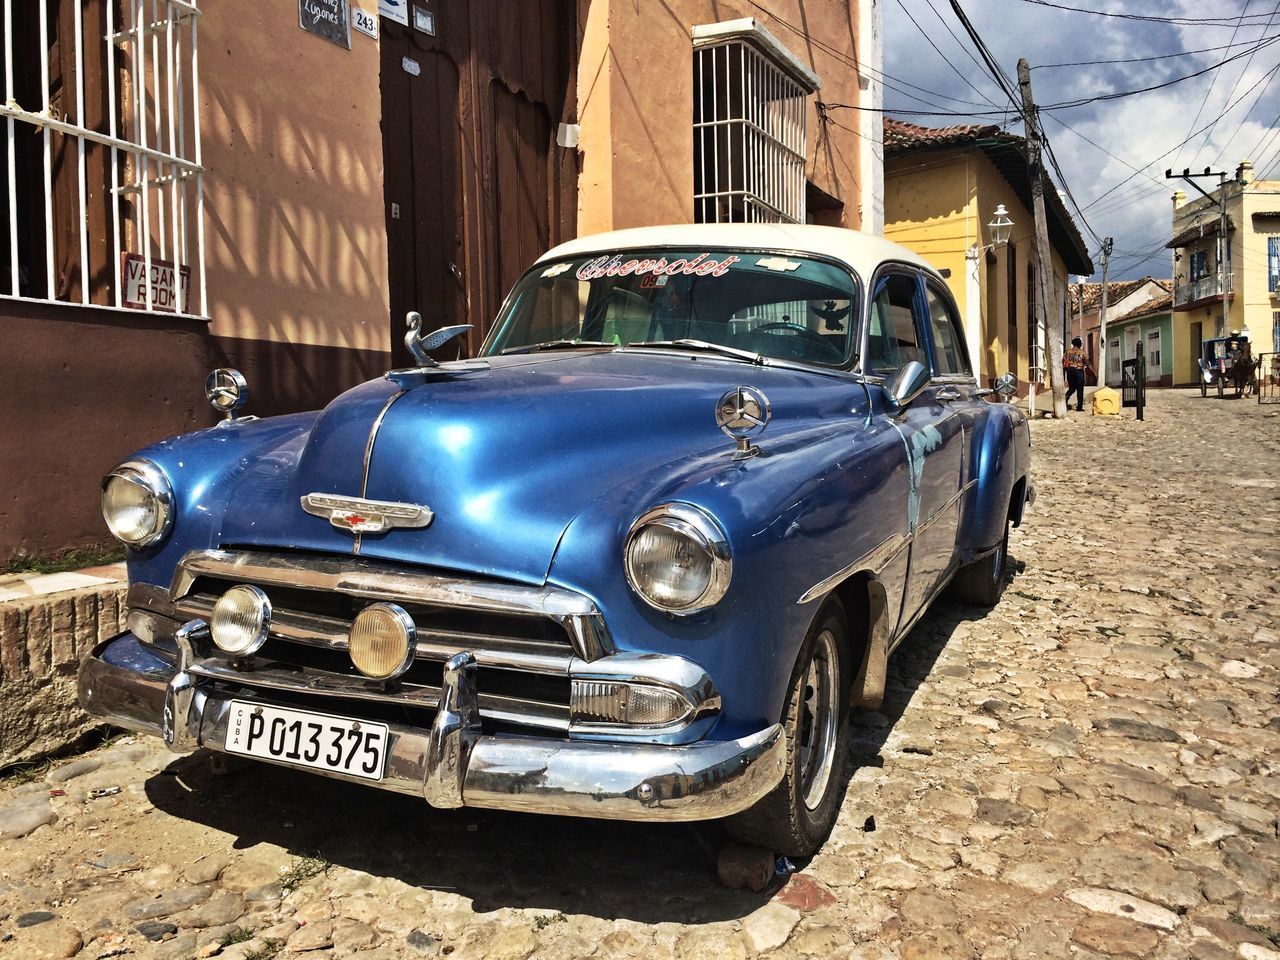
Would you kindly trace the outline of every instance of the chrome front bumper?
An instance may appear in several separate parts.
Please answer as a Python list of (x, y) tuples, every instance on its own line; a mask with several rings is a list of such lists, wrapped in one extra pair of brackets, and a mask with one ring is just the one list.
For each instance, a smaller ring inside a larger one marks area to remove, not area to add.
[[(721, 818), (749, 808), (781, 782), (785, 766), (786, 738), (780, 724), (732, 741), (704, 741), (675, 746), (480, 734), (473, 661), (468, 654), (458, 654), (447, 664), (440, 706), (431, 728), (391, 725), (384, 779), (376, 787), (422, 798), (439, 807), (469, 806), (569, 816), (642, 821), (688, 821)], [(172, 750), (183, 753), (199, 747), (223, 750), (232, 700), (272, 702), (259, 693), (226, 694), (148, 650), (129, 632), (99, 645), (82, 665), (79, 681), (80, 703), (89, 713), (136, 732), (163, 737)], [(310, 771), (369, 786), (370, 781), (324, 771)], [(340, 705), (325, 708), (342, 714)]]

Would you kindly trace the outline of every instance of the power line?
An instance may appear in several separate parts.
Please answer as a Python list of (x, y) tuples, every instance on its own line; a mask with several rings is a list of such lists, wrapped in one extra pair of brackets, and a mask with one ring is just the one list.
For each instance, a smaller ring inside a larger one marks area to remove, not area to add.
[(1092, 103), (1120, 99), (1165, 88), (1219, 69), (1232, 61), (1255, 53), (1260, 49), (1280, 41), (1280, 34), (1257, 42), (1252, 50), (1239, 52), (1200, 70), (1156, 84), (1131, 90), (1121, 91), (1042, 106), (1041, 110), (1056, 110), (1072, 108)]
[(951, 62), (919, 23), (901, 0), (896, 0), (899, 6), (928, 43), (957, 76), (964, 82), (979, 96), (992, 106), (998, 106), (988, 97), (967, 77)]
[[(1215, 85), (1219, 74), (1214, 72), (1200, 105), (1188, 129), (1194, 129), (1200, 118)], [(1234, 41), (1240, 26), (1238, 22), (1234, 28), (1230, 41)], [(1174, 158), (1173, 165), (1176, 166), (1182, 152), (1180, 147)], [(1251, 0), (1246, 0), (1242, 13), (1246, 13)], [(1230, 93), (1226, 99), (1230, 101)], [(1252, 52), (1256, 53), (1256, 46)]]
[[(1109, 18), (1180, 25), (1205, 26), (1229, 26), (1243, 24), (1251, 15), (1243, 14), (1227, 17), (1210, 17), (1200, 18), (1145, 15), (1100, 10), (1078, 7), (1057, 3), (1050, 0), (1022, 0), (1022, 2), (1065, 11)], [(1247, 25), (1260, 25), (1256, 20)], [(1261, 17), (1262, 13), (1252, 16)]]
[(1130, 58), (1106, 59), (1052, 63), (1032, 66), (1032, 70), (1039, 70), (1070, 67), (1133, 63), (1146, 63), (1154, 61), (1213, 52), (1256, 43), (1260, 38), (1255, 38), (1250, 40), (1204, 48), (1173, 53)]
[[(1186, 138), (1144, 165), (1141, 169), (1145, 170), (1171, 154), (1180, 147), (1208, 128), (1207, 124), (1206, 126), (1192, 133)], [(1255, 82), (1253, 86), (1243, 94), (1232, 104), (1227, 107), (1228, 111), (1248, 96), (1265, 81), (1269, 82), (1280, 68), (1280, 62), (1270, 70)], [(1109, 188), (1089, 203), (1085, 205), (1085, 209), (1092, 207), (1137, 176), (1137, 172), (1126, 177)]]

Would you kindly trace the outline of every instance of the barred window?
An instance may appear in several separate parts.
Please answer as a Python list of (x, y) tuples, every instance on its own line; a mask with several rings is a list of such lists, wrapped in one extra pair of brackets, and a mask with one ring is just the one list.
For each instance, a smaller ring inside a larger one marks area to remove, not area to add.
[(807, 97), (818, 88), (818, 78), (752, 19), (695, 27), (693, 68), (694, 214), (695, 222), (805, 222)]
[(198, 0), (32, 0), (4, 4), (2, 59), (4, 94), (0, 115), (6, 138), (0, 173), (0, 296), (206, 316), (202, 178), (197, 59)]

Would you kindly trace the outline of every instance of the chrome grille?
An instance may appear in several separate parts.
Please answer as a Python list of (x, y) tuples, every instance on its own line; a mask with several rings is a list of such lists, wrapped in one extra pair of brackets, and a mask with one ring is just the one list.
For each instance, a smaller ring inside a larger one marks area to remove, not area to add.
[[(336, 697), (367, 704), (429, 710), (437, 707), (444, 662), (457, 652), (470, 651), (478, 662), (481, 715), (487, 720), (562, 732), (569, 728), (570, 663), (593, 659), (611, 651), (602, 620), (590, 601), (568, 591), (442, 576), (364, 560), (303, 557), (247, 551), (203, 551), (186, 555), (180, 564), (168, 596), (154, 588), (131, 587), (130, 601), (141, 638), (156, 641), (165, 629), (156, 625), (156, 616), (169, 621), (171, 630), (186, 619), (208, 618), (219, 596), (235, 584), (250, 583), (262, 589), (272, 601), (271, 637), (255, 656), (241, 662), (215, 656), (198, 661), (191, 672), (216, 683), (268, 690), (292, 698)], [(370, 680), (357, 672), (346, 653), (350, 623), (361, 609), (377, 601), (395, 601), (411, 615), (418, 627), (415, 660), (403, 677), (392, 683)]]

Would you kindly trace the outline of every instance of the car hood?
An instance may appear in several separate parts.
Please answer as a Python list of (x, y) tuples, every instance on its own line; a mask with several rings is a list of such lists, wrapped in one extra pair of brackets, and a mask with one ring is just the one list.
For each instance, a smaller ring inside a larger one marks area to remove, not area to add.
[[(358, 554), (532, 583), (543, 583), (565, 528), (585, 506), (604, 496), (628, 505), (642, 492), (633, 488), (658, 466), (679, 461), (701, 464), (713, 456), (731, 467), (731, 441), (718, 432), (714, 404), (727, 389), (743, 384), (760, 387), (770, 399), (774, 418), (760, 443), (827, 417), (847, 417), (865, 405), (863, 387), (847, 378), (784, 368), (760, 367), (709, 356), (630, 352), (557, 353), (492, 359), (484, 370), (430, 380), (403, 391), (387, 380), (369, 382), (339, 397), (321, 413), (311, 431), (273, 454), (247, 464), (221, 524), (222, 545), (355, 553), (356, 537), (301, 509), (300, 497), (316, 492), (427, 506), (435, 516), (425, 529), (398, 529), (359, 538)], [(678, 498), (680, 469), (672, 467), (670, 488), (650, 491), (655, 499)], [(616, 521), (624, 528), (633, 520), (629, 507)], [(367, 486), (361, 483), (368, 456)]]

